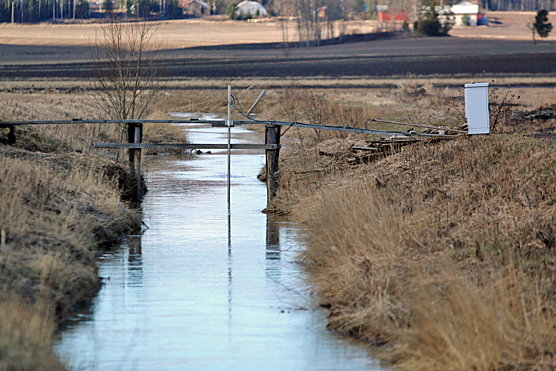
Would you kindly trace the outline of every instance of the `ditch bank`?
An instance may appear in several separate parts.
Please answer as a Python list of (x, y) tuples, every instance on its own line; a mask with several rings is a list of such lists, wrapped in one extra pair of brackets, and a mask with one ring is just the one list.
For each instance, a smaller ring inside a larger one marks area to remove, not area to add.
[[(121, 129), (114, 125), (38, 125), (34, 126), (17, 126), (15, 134), (16, 142), (7, 146), (9, 129), (0, 129), (0, 279), (0, 370), (63, 370), (67, 368), (53, 350), (53, 338), (62, 323), (75, 312), (89, 305), (103, 284), (98, 274), (97, 257), (119, 243), (122, 237), (141, 225), (140, 210), (132, 208), (129, 201), (135, 190), (135, 178), (121, 165), (124, 157), (117, 152), (100, 151), (92, 148), (94, 142), (121, 141)], [(0, 93), (0, 118), (12, 120), (53, 120), (71, 117), (99, 117), (99, 110), (90, 104), (90, 96), (84, 93), (27, 95)], [(183, 131), (175, 132), (172, 127), (161, 125), (145, 125), (145, 141), (168, 141), (168, 137), (183, 138)], [(153, 117), (161, 117), (155, 112)]]
[[(306, 250), (298, 256), (308, 272), (309, 282), (322, 307), (329, 309), (328, 329), (363, 339), (375, 346), (381, 358), (404, 370), (511, 370), (555, 365), (556, 359), (556, 297), (554, 289), (556, 260), (556, 194), (554, 170), (556, 143), (520, 134), (505, 134), (479, 137), (465, 137), (455, 141), (428, 144), (418, 143), (378, 160), (354, 165), (342, 161), (341, 151), (347, 152), (361, 138), (339, 137), (335, 160), (319, 155), (318, 145), (298, 145), (292, 154), (283, 154), (281, 168), (283, 177), (273, 210), (288, 214), (306, 227)], [(329, 165), (324, 171), (303, 171), (323, 168), (323, 162)]]
[(1, 251), (0, 256), (0, 304), (3, 314), (0, 323), (0, 369), (41, 370), (65, 369), (52, 350), (52, 338), (57, 326), (76, 310), (89, 304), (102, 285), (95, 259), (101, 251), (108, 249), (120, 240), (121, 236), (140, 226), (140, 211), (131, 209), (125, 199), (130, 186), (134, 187), (133, 177), (115, 162), (95, 155), (67, 151), (50, 152), (35, 141), (50, 142), (47, 137), (29, 130), (20, 134), (16, 146), (0, 145), (0, 192), (3, 196), (0, 202)]

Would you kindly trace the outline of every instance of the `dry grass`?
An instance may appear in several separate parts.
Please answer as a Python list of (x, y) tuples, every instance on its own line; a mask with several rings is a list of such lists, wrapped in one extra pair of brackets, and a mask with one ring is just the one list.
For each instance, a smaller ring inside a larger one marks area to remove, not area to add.
[(30, 307), (26, 304), (19, 302), (18, 297), (8, 297), (0, 302), (0, 337), (0, 370), (4, 371), (19, 370), (56, 371), (65, 369), (52, 349), (54, 327), (48, 307), (39, 303)]
[[(65, 319), (70, 312), (83, 305), (87, 305), (102, 285), (97, 273), (96, 258), (101, 249), (108, 248), (120, 240), (121, 236), (140, 226), (140, 213), (125, 202), (134, 192), (134, 177), (125, 170), (122, 153), (93, 149), (92, 143), (122, 141), (123, 128), (113, 125), (46, 125), (16, 127), (16, 142), (14, 146), (0, 145), (0, 227), (2, 238), (0, 242), (0, 311), (0, 370), (56, 370), (64, 368), (52, 350), (52, 335), (56, 324)], [(0, 118), (12, 120), (46, 120), (102, 117), (87, 94), (11, 94), (1, 93), (0, 98)], [(182, 129), (168, 125), (146, 125), (144, 141), (184, 141), (185, 137)], [(5, 135), (3, 128), (0, 137)]]
[[(308, 269), (310, 283), (323, 306), (330, 308), (329, 328), (366, 339), (376, 344), (389, 344), (381, 349), (381, 356), (393, 362), (393, 366), (406, 370), (482, 370), (551, 369), (556, 366), (556, 290), (556, 256), (553, 252), (556, 242), (556, 181), (553, 170), (556, 163), (556, 144), (515, 134), (477, 137), (442, 143), (415, 145), (374, 163), (349, 168), (338, 156), (335, 166), (318, 154), (318, 147), (331, 142), (331, 138), (305, 133), (296, 137), (290, 153), (283, 156), (282, 169), (284, 176), (274, 210), (290, 214), (307, 226), (306, 249), (299, 257)], [(432, 117), (440, 122), (453, 106), (434, 106), (446, 100), (446, 92), (410, 94), (402, 87), (388, 104), (390, 116), (394, 107), (400, 116), (426, 117), (432, 109), (438, 110)], [(536, 127), (546, 132), (555, 127), (554, 122), (507, 122), (512, 112), (504, 112), (500, 131), (532, 132)], [(346, 136), (333, 139), (339, 149), (364, 138)], [(321, 110), (326, 116), (326, 124), (340, 110), (329, 102)], [(538, 102), (536, 96), (519, 100), (523, 106), (511, 108), (523, 111)], [(293, 115), (311, 111), (296, 110), (303, 98), (287, 99)], [(355, 111), (337, 116), (336, 122), (359, 116)], [(298, 171), (321, 168), (326, 161), (331, 170), (307, 173)], [(363, 114), (385, 114), (378, 106)], [(304, 101), (315, 99), (308, 95)]]

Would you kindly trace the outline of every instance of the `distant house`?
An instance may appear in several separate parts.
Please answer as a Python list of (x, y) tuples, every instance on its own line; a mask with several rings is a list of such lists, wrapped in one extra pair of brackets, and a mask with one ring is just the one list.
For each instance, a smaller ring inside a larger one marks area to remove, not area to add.
[(243, 1), (236, 6), (235, 11), (236, 16), (244, 15), (259, 16), (268, 16), (267, 12), (263, 5), (257, 2), (253, 1)]
[(407, 15), (405, 11), (403, 10), (382, 10), (378, 11), (378, 19), (381, 21), (407, 21)]
[(460, 26), (464, 25), (463, 21), (466, 17), (469, 26), (476, 26), (479, 18), (479, 5), (472, 3), (468, 1), (464, 1), (450, 7), (450, 10), (453, 15), (454, 21), (454, 26)]
[(210, 14), (209, 6), (207, 3), (197, 0), (188, 1), (180, 2), (179, 6), (183, 8), (185, 13), (190, 16), (196, 17), (200, 17), (205, 16)]

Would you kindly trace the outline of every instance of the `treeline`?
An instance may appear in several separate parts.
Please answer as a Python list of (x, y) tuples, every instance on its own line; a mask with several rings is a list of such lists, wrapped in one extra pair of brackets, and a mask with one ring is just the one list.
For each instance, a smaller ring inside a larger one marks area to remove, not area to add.
[(550, 10), (556, 10), (556, 0), (485, 0), (484, 5), (485, 9), (489, 10), (498, 11), (527, 11)]
[(0, 22), (27, 23), (34, 23), (49, 20), (78, 19), (99, 18), (116, 16), (121, 17), (139, 17), (143, 18), (154, 15), (170, 18), (179, 18), (183, 16), (183, 9), (178, 6), (178, 0), (123, 0), (116, 2), (113, 0), (105, 0), (101, 3), (91, 2), (84, 0), (0, 0)]
[[(410, 19), (417, 19), (420, 15), (415, 13), (422, 3), (430, 3), (430, 0), (258, 0), (273, 16), (297, 18), (298, 30), (304, 44), (319, 45), (321, 40), (343, 35), (343, 21), (349, 17), (361, 19), (377, 19), (377, 8), (384, 7), (397, 11), (405, 11)], [(179, 18), (184, 16), (184, 9), (180, 8), (177, 0), (102, 0), (98, 2), (83, 0), (0, 0), (0, 22), (13, 22), (18, 23), (39, 22), (51, 19), (75, 19), (96, 18), (117, 15), (123, 17), (146, 17), (152, 15), (168, 18)], [(481, 5), (485, 10), (500, 11), (521, 11), (556, 10), (556, 0), (481, 0)], [(235, 0), (208, 0), (210, 14), (225, 14), (227, 8)], [(460, 0), (445, 0), (444, 4), (456, 3)]]

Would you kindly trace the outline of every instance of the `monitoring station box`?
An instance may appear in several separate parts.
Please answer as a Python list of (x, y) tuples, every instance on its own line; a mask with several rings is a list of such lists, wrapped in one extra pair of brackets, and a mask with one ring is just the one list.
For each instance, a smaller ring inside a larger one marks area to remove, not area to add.
[(465, 84), (465, 110), (468, 126), (468, 134), (489, 134), (490, 132), (489, 114), (488, 91), (489, 83), (472, 83), (470, 84)]

